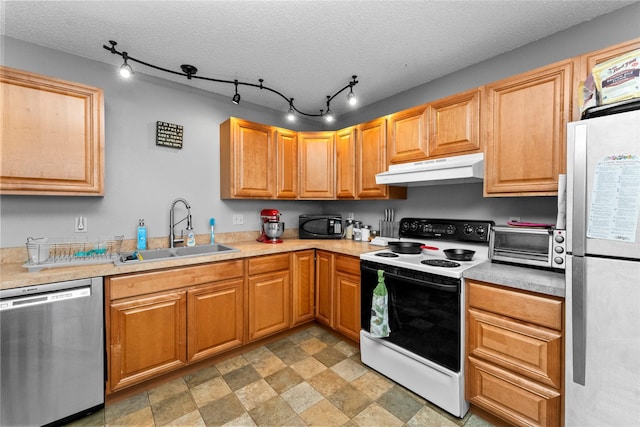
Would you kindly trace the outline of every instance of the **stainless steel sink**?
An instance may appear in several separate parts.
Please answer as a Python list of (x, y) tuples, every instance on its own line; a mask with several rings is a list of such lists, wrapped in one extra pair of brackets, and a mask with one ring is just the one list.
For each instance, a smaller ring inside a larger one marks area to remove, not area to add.
[(136, 252), (140, 255), (140, 258), (130, 260), (126, 259), (133, 253), (122, 254), (119, 260), (115, 261), (116, 266), (131, 263), (135, 263), (151, 261), (159, 261), (173, 258), (188, 257), (211, 255), (224, 253), (239, 252), (239, 250), (232, 247), (219, 244), (214, 244), (212, 245), (203, 245), (190, 247), (164, 248), (140, 251)]

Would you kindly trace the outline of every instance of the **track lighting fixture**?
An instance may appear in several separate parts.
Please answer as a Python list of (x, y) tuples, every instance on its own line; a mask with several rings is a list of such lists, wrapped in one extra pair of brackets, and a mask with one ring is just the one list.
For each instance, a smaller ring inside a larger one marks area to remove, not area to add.
[(334, 118), (333, 113), (330, 108), (330, 102), (332, 98), (331, 96), (327, 96), (327, 101), (326, 106), (327, 104), (327, 110), (325, 114), (324, 112), (324, 117), (326, 122), (330, 123), (334, 121)]
[(123, 64), (121, 66), (119, 71), (120, 75), (124, 78), (130, 78), (133, 73), (133, 71), (131, 67), (127, 62), (128, 58), (128, 56), (127, 52), (122, 52), (122, 56), (124, 60)]
[(234, 81), (235, 87), (235, 93), (232, 99), (232, 102), (237, 105), (238, 104), (239, 104), (241, 97), (238, 92), (238, 80), (236, 80)]
[(181, 65), (181, 72), (176, 71), (157, 66), (131, 57), (125, 52), (121, 52), (116, 49), (117, 41), (109, 40), (110, 46), (103, 45), (103, 48), (109, 51), (113, 54), (119, 55), (123, 58), (124, 62), (120, 68), (120, 74), (124, 77), (129, 77), (134, 73), (131, 67), (128, 63), (129, 60), (148, 67), (168, 73), (187, 77), (188, 80), (194, 79), (198, 79), (221, 83), (235, 84), (235, 93), (232, 98), (232, 102), (237, 105), (240, 101), (241, 97), (238, 91), (238, 85), (248, 86), (269, 91), (278, 95), (288, 103), (289, 106), (287, 118), (294, 121), (296, 114), (312, 117), (323, 117), (326, 121), (330, 122), (334, 120), (334, 115), (330, 108), (330, 103), (334, 98), (347, 89), (350, 89), (346, 99), (350, 105), (355, 105), (355, 95), (352, 88), (358, 83), (357, 76), (353, 75), (350, 82), (331, 96), (327, 96), (327, 109), (325, 113), (321, 108), (320, 113), (309, 113), (298, 110), (293, 103), (293, 98), (288, 98), (280, 92), (276, 90), (263, 85), (263, 79), (259, 79), (259, 84), (234, 80), (227, 80), (198, 76), (195, 74), (199, 71), (195, 66), (187, 64)]
[(354, 94), (352, 88), (351, 88), (349, 93), (347, 96), (347, 100), (349, 104), (353, 106), (357, 104), (357, 99)]
[(290, 121), (294, 121), (295, 119), (295, 113), (293, 107), (293, 98), (290, 98), (289, 105), (289, 109), (287, 115), (287, 119)]

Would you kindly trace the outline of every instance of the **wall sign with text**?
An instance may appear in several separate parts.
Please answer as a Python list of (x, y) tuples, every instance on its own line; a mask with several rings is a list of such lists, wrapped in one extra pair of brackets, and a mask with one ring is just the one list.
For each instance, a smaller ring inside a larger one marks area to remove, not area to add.
[(160, 121), (157, 121), (156, 132), (156, 145), (164, 146), (181, 149), (183, 144), (183, 126)]

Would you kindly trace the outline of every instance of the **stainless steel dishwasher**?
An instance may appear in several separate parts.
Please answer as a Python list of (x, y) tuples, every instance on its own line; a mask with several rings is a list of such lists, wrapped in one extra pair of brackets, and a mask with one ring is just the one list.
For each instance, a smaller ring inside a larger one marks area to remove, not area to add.
[(54, 424), (62, 424), (104, 407), (105, 354), (104, 349), (103, 278), (91, 278), (58, 283), (25, 287), (0, 291), (0, 426), (24, 426)]

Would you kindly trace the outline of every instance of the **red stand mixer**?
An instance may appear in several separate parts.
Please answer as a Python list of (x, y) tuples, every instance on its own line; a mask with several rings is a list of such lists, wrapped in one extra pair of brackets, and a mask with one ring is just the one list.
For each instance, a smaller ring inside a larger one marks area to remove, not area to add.
[(261, 220), (261, 233), (257, 241), (268, 243), (282, 243), (281, 237), (284, 231), (285, 223), (280, 221), (280, 212), (276, 209), (263, 209), (260, 214)]

